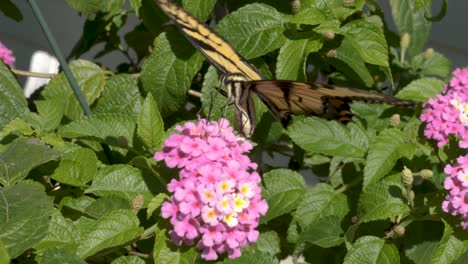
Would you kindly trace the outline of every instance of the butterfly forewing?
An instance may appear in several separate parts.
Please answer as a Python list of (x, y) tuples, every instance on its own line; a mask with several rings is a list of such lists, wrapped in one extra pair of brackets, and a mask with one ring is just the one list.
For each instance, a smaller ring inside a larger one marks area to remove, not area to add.
[(234, 50), (232, 46), (215, 32), (196, 18), (177, 5), (167, 0), (159, 0), (157, 1), (162, 9), (174, 22), (184, 34), (192, 43), (218, 70), (224, 74), (241, 74), (250, 80), (261, 80), (265, 78), (240, 55)]

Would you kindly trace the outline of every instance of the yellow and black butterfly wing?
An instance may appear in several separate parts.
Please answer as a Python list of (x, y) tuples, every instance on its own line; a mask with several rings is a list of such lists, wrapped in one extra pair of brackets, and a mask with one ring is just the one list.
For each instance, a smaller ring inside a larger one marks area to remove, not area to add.
[(290, 115), (310, 115), (321, 116), (345, 122), (350, 121), (352, 114), (349, 107), (349, 103), (353, 101), (363, 101), (371, 103), (382, 103), (407, 107), (415, 107), (415, 102), (401, 99), (368, 91), (344, 87), (340, 87), (315, 83), (306, 83), (302, 82), (273, 80), (273, 81), (262, 80), (262, 81), (243, 82), (244, 89), (249, 90), (258, 95), (261, 99), (269, 108), (274, 115), (285, 124), (289, 121)]
[(187, 38), (218, 70), (224, 74), (240, 74), (251, 80), (261, 80), (265, 78), (241, 56), (234, 50), (232, 46), (215, 32), (203, 23), (183, 9), (170, 1), (166, 0), (157, 0), (157, 1), (161, 8), (171, 19)]

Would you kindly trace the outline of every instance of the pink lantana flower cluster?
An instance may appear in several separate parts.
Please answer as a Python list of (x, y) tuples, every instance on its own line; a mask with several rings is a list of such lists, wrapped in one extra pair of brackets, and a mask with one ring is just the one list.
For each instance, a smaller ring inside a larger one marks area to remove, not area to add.
[(446, 196), (445, 200), (442, 204), (442, 209), (446, 212), (451, 214), (454, 216), (461, 216), (463, 220), (462, 219), (461, 225), (463, 229), (468, 229), (468, 155), (458, 157), (456, 164), (452, 165), (446, 165), (444, 170), (448, 177), (444, 181), (444, 188), (448, 191), (448, 195)]
[(429, 100), (424, 105), (425, 111), (419, 118), (426, 123), (426, 127), (424, 133), (427, 138), (436, 139), (438, 147), (441, 147), (448, 143), (450, 133), (460, 139), (459, 144), (460, 148), (468, 148), (468, 69), (457, 69), (453, 72), (454, 76), (449, 83), (445, 86), (442, 94), (437, 95), (437, 97)]
[(12, 51), (5, 46), (0, 42), (0, 60), (1, 60), (6, 64), (10, 66), (12, 66), (15, 61), (16, 60), (14, 56), (12, 56)]
[(191, 245), (197, 242), (197, 246), (202, 252), (201, 257), (207, 260), (217, 260), (218, 254), (227, 253), (229, 258), (235, 258), (241, 255), (240, 248), (256, 241), (259, 233), (256, 229), (259, 223), (260, 216), (265, 214), (268, 208), (266, 201), (261, 196), (261, 189), (258, 185), (262, 179), (255, 170), (258, 166), (242, 153), (252, 150), (252, 145), (247, 141), (234, 135), (228, 120), (222, 119), (216, 122), (209, 122), (205, 119), (200, 119), (198, 124), (188, 122), (181, 126), (176, 126), (175, 130), (179, 132), (172, 135), (165, 141), (162, 151), (155, 153), (154, 158), (158, 161), (164, 160), (169, 168), (180, 168), (179, 179), (172, 179), (168, 186), (169, 192), (173, 193), (169, 201), (163, 203), (161, 210), (163, 218), (169, 218), (173, 228), (170, 232), (171, 240), (177, 245), (185, 244)]

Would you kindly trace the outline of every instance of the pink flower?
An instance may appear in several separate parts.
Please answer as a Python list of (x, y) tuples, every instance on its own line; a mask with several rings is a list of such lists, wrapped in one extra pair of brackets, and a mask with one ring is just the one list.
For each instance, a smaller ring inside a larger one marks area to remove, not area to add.
[(452, 165), (447, 165), (444, 170), (449, 176), (444, 180), (444, 188), (449, 192), (442, 204), (442, 210), (454, 216), (461, 216), (463, 220), (461, 225), (464, 229), (468, 229), (468, 170), (466, 169), (468, 166), (468, 155), (457, 158), (456, 164)]
[(12, 56), (12, 51), (5, 46), (0, 42), (0, 60), (2, 60), (6, 65), (13, 66), (13, 64), (15, 61), (16, 60), (14, 56)]
[(180, 168), (179, 180), (173, 179), (168, 185), (168, 191), (173, 193), (169, 202), (164, 202), (161, 209), (161, 213), (164, 218), (169, 218), (174, 230), (170, 230), (171, 239), (175, 245), (198, 243), (197, 247), (202, 251), (201, 256), (207, 260), (217, 260), (218, 254), (227, 253), (229, 258), (238, 258), (241, 253), (240, 249), (257, 240), (259, 232), (255, 230), (259, 223), (260, 217), (266, 214), (268, 206), (265, 200), (261, 198), (261, 189), (258, 185), (261, 180), (260, 175), (254, 171), (257, 167), (244, 153), (252, 149), (252, 145), (243, 139), (235, 136), (228, 120), (222, 119), (217, 122), (210, 122), (201, 118), (198, 123), (188, 122), (174, 129), (180, 133), (171, 135), (166, 141), (162, 151), (155, 153), (154, 158), (159, 161), (164, 160), (169, 168)]
[(457, 69), (453, 72), (454, 76), (449, 83), (445, 86), (442, 94), (437, 95), (437, 97), (429, 100), (423, 106), (425, 109), (424, 113), (419, 118), (426, 123), (424, 134), (427, 138), (435, 139), (439, 148), (447, 144), (450, 135), (456, 136), (459, 140), (459, 146), (462, 148), (468, 148), (468, 69)]

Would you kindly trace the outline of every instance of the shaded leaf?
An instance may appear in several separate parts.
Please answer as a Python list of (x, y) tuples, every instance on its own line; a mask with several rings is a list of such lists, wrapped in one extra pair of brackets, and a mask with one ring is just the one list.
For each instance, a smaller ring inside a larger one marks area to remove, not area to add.
[(388, 49), (383, 30), (375, 25), (365, 20), (355, 20), (344, 25), (341, 29), (340, 33), (344, 35), (345, 37), (356, 50), (365, 62), (372, 64), (388, 67), (389, 65)]
[(357, 264), (368, 263), (383, 264), (400, 263), (400, 259), (397, 248), (392, 244), (388, 243), (383, 239), (375, 237), (369, 236), (360, 237), (353, 245), (354, 246), (350, 249), (345, 257), (344, 262), (346, 264)]
[(145, 182), (141, 174), (141, 171), (131, 166), (121, 164), (116, 165), (112, 165), (100, 170), (94, 179), (90, 188), (88, 188), (85, 192), (94, 194), (100, 196), (116, 195), (132, 201), (137, 195), (142, 195), (145, 197), (145, 201), (148, 201), (153, 197)]
[(221, 35), (225, 37), (228, 42), (243, 56), (248, 59), (255, 58), (261, 56), (279, 48), (286, 42), (286, 38), (283, 33), (284, 29), (284, 23), (282, 15), (274, 8), (267, 5), (255, 3), (243, 6), (222, 19), (216, 27), (216, 31)]
[(75, 252), (80, 238), (76, 235), (79, 234), (78, 229), (72, 220), (65, 218), (59, 211), (55, 211), (52, 215), (50, 219), (47, 234), (34, 248), (38, 251), (43, 251), (52, 248), (58, 249), (59, 248), (66, 250), (70, 252)]
[(303, 36), (295, 36), (295, 39), (288, 39), (284, 45), (280, 49), (279, 54), (277, 59), (276, 76), (277, 79), (290, 80), (306, 81), (306, 68), (305, 70), (307, 55), (308, 57), (309, 53), (318, 51), (323, 45), (323, 41), (318, 34), (311, 35), (310, 34)]
[(93, 114), (95, 115), (88, 116), (76, 121), (69, 123), (61, 128), (60, 133), (63, 137), (72, 138), (79, 138), (95, 140), (112, 145), (126, 148), (133, 145), (133, 136), (135, 128), (135, 124), (129, 116), (118, 114)]
[(96, 154), (92, 150), (83, 148), (79, 148), (71, 152), (64, 154), (60, 162), (58, 167), (50, 177), (62, 183), (74, 186), (86, 186), (86, 183), (90, 182), (97, 173), (97, 159)]
[(39, 259), (39, 264), (53, 264), (57, 263), (78, 264), (86, 264), (87, 262), (83, 259), (76, 255), (62, 248), (49, 248), (44, 251), (43, 250), (43, 254)]
[(1, 60), (0, 63), (0, 117), (0, 131), (11, 121), (17, 118), (21, 118), (24, 114), (29, 111), (27, 107), (27, 103), (25, 98), (23, 94), (23, 91), (18, 82), (9, 69)]
[(195, 262), (199, 255), (199, 252), (196, 251), (195, 247), (191, 247), (185, 250), (183, 248), (179, 247), (173, 245), (170, 239), (167, 235), (167, 230), (156, 226), (155, 235), (155, 240), (153, 252), (153, 259), (157, 259), (159, 264), (170, 264), (174, 263), (187, 264), (195, 263)]
[(0, 216), (0, 238), (9, 255), (13, 258), (18, 256), (27, 250), (34, 246), (46, 236), (49, 223), (49, 217), (52, 213), (53, 205), (52, 199), (46, 195), (43, 187), (36, 184), (19, 183), (15, 185), (0, 188)]
[(431, 263), (439, 264), (448, 263), (452, 263), (463, 255), (467, 250), (467, 249), (464, 245), (463, 241), (457, 238), (456, 234), (450, 226), (450, 225), (444, 222), (445, 227), (444, 234), (439, 243), (432, 253), (431, 259)]
[(146, 262), (142, 259), (136, 256), (122, 256), (112, 261), (111, 264), (145, 264)]
[(156, 209), (158, 209), (162, 204), (165, 200), (169, 200), (169, 196), (167, 194), (163, 193), (160, 193), (157, 195), (149, 202), (147, 212), (148, 218), (150, 218)]
[(118, 74), (106, 80), (102, 95), (93, 111), (95, 114), (102, 113), (109, 113), (124, 114), (133, 117), (136, 122), (138, 115), (141, 110), (141, 106), (143, 99), (138, 88), (138, 79), (130, 75), (124, 74)]
[(359, 199), (358, 210), (358, 216), (361, 222), (365, 222), (386, 219), (394, 219), (395, 216), (405, 215), (409, 213), (409, 209), (405, 197), (406, 194), (401, 182), (401, 177), (399, 173), (386, 178), (380, 182), (371, 185), (363, 191)]
[(420, 53), (425, 45), (432, 27), (432, 23), (426, 19), (425, 14), (426, 10), (430, 10), (430, 5), (426, 5), (424, 8), (420, 8), (416, 13), (414, 10), (414, 4), (412, 1), (400, 0), (389, 0), (392, 11), (393, 20), (401, 36), (407, 32), (410, 36), (409, 53), (413, 55)]
[(371, 146), (367, 158), (367, 162), (364, 168), (364, 176), (363, 189), (365, 189), (371, 184), (377, 182), (387, 174), (393, 167), (398, 160), (403, 157), (406, 157), (410, 159), (416, 149), (416, 145), (409, 142), (407, 135), (397, 129), (384, 129), (375, 139)]
[(337, 246), (344, 242), (343, 231), (340, 225), (342, 220), (340, 217), (330, 215), (319, 219), (308, 226), (305, 229), (300, 235), (300, 240), (302, 241), (309, 242), (313, 244), (321, 247), (326, 248)]
[(340, 218), (344, 217), (349, 212), (349, 208), (347, 202), (347, 198), (344, 194), (336, 192), (330, 185), (320, 183), (316, 185), (308, 191), (295, 212), (294, 217), (303, 229), (321, 218), (328, 216), (336, 216)]
[[(76, 120), (83, 116), (83, 111), (64, 73), (60, 73), (47, 84), (41, 94), (49, 103), (57, 104), (59, 109), (63, 109), (63, 112), (66, 117), (71, 120)], [(98, 66), (88, 61), (80, 60), (72, 61), (69, 65), (72, 72), (79, 86), (88, 105), (93, 104), (96, 99), (100, 96), (105, 84), (105, 78), (104, 71)]]
[(202, 55), (194, 50), (189, 42), (180, 34), (173, 34), (177, 32), (161, 33), (154, 41), (154, 51), (145, 61), (142, 67), (141, 80), (143, 87), (146, 91), (151, 92), (158, 106), (162, 116), (166, 117), (174, 113), (185, 104), (186, 94), (193, 78), (201, 66), (203, 59)]
[(428, 99), (437, 97), (436, 95), (441, 93), (445, 84), (444, 82), (438, 79), (432, 78), (421, 78), (413, 81), (406, 86), (398, 93), (398, 97), (405, 99), (409, 99), (414, 100), (421, 102), (426, 102)]
[(2, 166), (0, 166), (0, 183), (3, 185), (11, 185), (25, 178), (32, 169), (38, 166), (46, 163), (52, 160), (56, 159), (60, 156), (59, 152), (36, 139), (32, 138), (31, 139), (25, 138), (18, 138), (9, 144), (6, 150), (0, 154), (0, 159)]
[(266, 215), (261, 220), (262, 222), (266, 222), (274, 218), (283, 214), (288, 213), (296, 209), (297, 206), (303, 197), (306, 191), (306, 185), (302, 175), (290, 170), (284, 169), (278, 169), (276, 170), (271, 170), (263, 175), (264, 187), (265, 185), (263, 196), (267, 201), (269, 208)]
[(139, 226), (139, 220), (131, 210), (116, 210), (91, 223), (88, 223), (85, 229), (81, 225), (82, 233), (81, 240), (77, 249), (77, 254), (83, 258), (94, 255), (96, 253), (104, 249), (128, 243), (143, 233), (143, 228)]
[(415, 70), (422, 75), (437, 76), (443, 78), (447, 77), (450, 72), (452, 68), (451, 62), (448, 58), (443, 55), (439, 53), (434, 51), (427, 55), (428, 51), (416, 55), (412, 58), (411, 63), (411, 67)]
[(165, 137), (164, 124), (155, 101), (154, 100), (151, 94), (148, 94), (143, 104), (139, 115), (137, 127), (137, 136), (149, 151), (153, 152), (158, 149), (159, 149)]
[(326, 155), (336, 155), (348, 157), (363, 157), (367, 151), (368, 145), (368, 138), (364, 131), (355, 125), (351, 123), (347, 127), (335, 121), (327, 121), (327, 120), (315, 117), (309, 117), (301, 119), (297, 118), (288, 128), (288, 133), (293, 142), (305, 150), (312, 153), (320, 153)]

